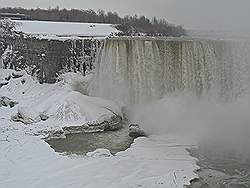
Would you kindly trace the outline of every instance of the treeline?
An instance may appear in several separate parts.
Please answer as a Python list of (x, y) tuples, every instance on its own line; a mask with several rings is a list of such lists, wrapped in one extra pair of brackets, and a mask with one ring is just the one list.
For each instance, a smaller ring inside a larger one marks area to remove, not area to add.
[(115, 12), (106, 12), (103, 10), (98, 10), (97, 12), (91, 9), (87, 10), (72, 9), (70, 10), (64, 9), (60, 9), (59, 7), (47, 9), (42, 9), (38, 8), (34, 9), (14, 8), (6, 7), (8, 8), (1, 8), (0, 11), (2, 13), (16, 13), (25, 14), (29, 16), (33, 20), (51, 21), (74, 22), (104, 23), (115, 24), (115, 27), (123, 32), (123, 35), (142, 35), (144, 34), (152, 36), (175, 36), (180, 37), (178, 36), (186, 35), (186, 33), (182, 26), (177, 26), (170, 24), (164, 19), (158, 19), (154, 17), (152, 20), (149, 19), (144, 16), (136, 16), (138, 15), (121, 17)]

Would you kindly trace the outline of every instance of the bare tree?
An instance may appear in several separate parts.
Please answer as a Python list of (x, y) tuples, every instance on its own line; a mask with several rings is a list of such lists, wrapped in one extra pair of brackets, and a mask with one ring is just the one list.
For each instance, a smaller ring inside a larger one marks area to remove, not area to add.
[(108, 23), (115, 24), (116, 28), (117, 28), (123, 32), (123, 35), (137, 35), (143, 33), (147, 35), (164, 36), (177, 36), (186, 35), (186, 33), (182, 26), (177, 26), (170, 24), (164, 19), (158, 19), (155, 17), (151, 20), (143, 16), (136, 16), (138, 15), (121, 17), (115, 12), (106, 12), (103, 10), (99, 10), (96, 12), (90, 9), (88, 10), (70, 9), (72, 10), (61, 9), (57, 6), (56, 8), (42, 9), (39, 8), (35, 9), (13, 8), (0, 8), (0, 12), (17, 13), (25, 14), (32, 19), (38, 20), (55, 21), (63, 21), (80, 22), (103, 23)]
[(15, 32), (14, 31), (15, 28), (17, 24), (14, 22), (13, 22), (9, 19), (4, 19), (0, 20), (0, 38), (10, 37), (14, 37)]

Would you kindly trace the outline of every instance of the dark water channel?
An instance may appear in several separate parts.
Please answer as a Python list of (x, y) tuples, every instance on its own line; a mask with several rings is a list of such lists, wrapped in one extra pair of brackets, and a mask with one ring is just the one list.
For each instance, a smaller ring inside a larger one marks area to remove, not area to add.
[(200, 178), (200, 179), (192, 182), (191, 188), (245, 188), (250, 187), (250, 156), (248, 152), (242, 152), (236, 149), (225, 148), (225, 145), (221, 145), (217, 143), (210, 144), (206, 144), (202, 143), (198, 149), (191, 149), (190, 151), (191, 155), (199, 159), (198, 165), (202, 168), (197, 172)]
[(73, 154), (84, 155), (89, 152), (93, 151), (100, 148), (108, 149), (112, 154), (114, 154), (118, 152), (123, 151), (130, 147), (130, 146), (133, 142), (133, 138), (129, 137), (129, 135), (128, 128), (122, 128), (122, 129), (115, 131), (111, 131), (96, 133), (73, 134), (67, 135), (66, 138), (56, 139), (52, 139), (46, 142), (56, 151), (56, 152), (68, 154)]

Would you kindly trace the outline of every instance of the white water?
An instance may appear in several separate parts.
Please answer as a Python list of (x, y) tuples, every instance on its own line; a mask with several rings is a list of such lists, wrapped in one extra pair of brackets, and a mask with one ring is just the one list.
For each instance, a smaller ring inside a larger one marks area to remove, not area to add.
[(204, 96), (226, 100), (236, 98), (244, 93), (248, 87), (249, 77), (250, 43), (245, 41), (227, 40), (178, 39), (159, 39), (125, 38), (115, 38), (111, 39), (107, 39), (102, 47), (96, 63), (96, 77), (91, 89), (91, 94), (109, 99), (111, 99), (126, 105), (142, 103), (148, 102), (155, 99), (159, 99), (169, 95), (178, 94), (181, 92), (190, 93), (195, 96), (201, 97)]
[(172, 133), (179, 134), (194, 138), (199, 142), (206, 140), (224, 144), (230, 150), (235, 150), (245, 156), (249, 156), (250, 150), (250, 115), (249, 117), (250, 108), (249, 104), (250, 98), (250, 41), (244, 40), (235, 40), (181, 39), (166, 39), (117, 38), (106, 40), (97, 59), (95, 80), (92, 84), (92, 94), (114, 100), (126, 106), (130, 121), (134, 123), (139, 123), (144, 130), (150, 134), (163, 134)]

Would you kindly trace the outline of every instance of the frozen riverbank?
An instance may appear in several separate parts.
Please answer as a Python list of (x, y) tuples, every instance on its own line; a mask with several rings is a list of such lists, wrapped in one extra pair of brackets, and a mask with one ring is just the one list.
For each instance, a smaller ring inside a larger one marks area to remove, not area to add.
[[(182, 187), (189, 184), (190, 180), (198, 176), (193, 172), (199, 167), (196, 164), (196, 159), (190, 156), (186, 149), (191, 147), (194, 144), (179, 137), (167, 135), (136, 139), (130, 148), (125, 151), (117, 153), (115, 156), (107, 154), (107, 150), (98, 150), (106, 153), (98, 157), (92, 154), (85, 156), (67, 155), (56, 153), (42, 138), (46, 137), (48, 132), (55, 130), (61, 130), (66, 126), (78, 126), (88, 123), (101, 122), (116, 115), (122, 115), (121, 110), (115, 103), (98, 98), (89, 97), (77, 92), (72, 88), (73, 74), (66, 76), (63, 81), (52, 85), (45, 84), (41, 85), (30, 77), (25, 73), (18, 78), (13, 78), (11, 75), (14, 71), (1, 69), (1, 82), (8, 82), (0, 90), (0, 95), (11, 98), (19, 103), (12, 108), (4, 106), (0, 107), (0, 187), (17, 188), (37, 188), (41, 187), (54, 188), (58, 187), (63, 188), (98, 188), (102, 187), (115, 188), (119, 187), (123, 188), (132, 187)], [(85, 87), (85, 79), (75, 75), (80, 86)], [(10, 119), (14, 114), (23, 121), (15, 122)]]
[(69, 156), (60, 155), (52, 150), (45, 142), (41, 140), (39, 136), (33, 136), (33, 130), (39, 130), (39, 127), (34, 125), (29, 126), (18, 123), (14, 123), (7, 120), (1, 120), (1, 135), (0, 148), (1, 152), (0, 159), (0, 187), (7, 187), (11, 188), (22, 187), (36, 188), (43, 187), (66, 187), (76, 188), (85, 187), (108, 187), (112, 188), (123, 187), (125, 188), (130, 187), (183, 187), (183, 185), (188, 185), (190, 180), (196, 177), (193, 171), (198, 168), (196, 165), (196, 160), (185, 150), (193, 144), (188, 145), (187, 142), (176, 137), (167, 136), (154, 136), (147, 138), (140, 138), (136, 140), (132, 147), (125, 151), (117, 154), (116, 156), (95, 158), (87, 157), (81, 157), (73, 155)]

